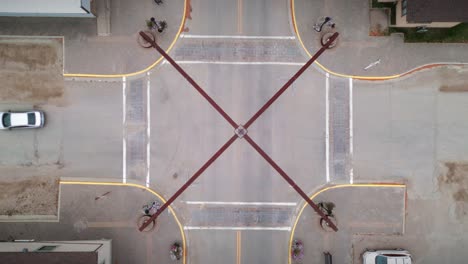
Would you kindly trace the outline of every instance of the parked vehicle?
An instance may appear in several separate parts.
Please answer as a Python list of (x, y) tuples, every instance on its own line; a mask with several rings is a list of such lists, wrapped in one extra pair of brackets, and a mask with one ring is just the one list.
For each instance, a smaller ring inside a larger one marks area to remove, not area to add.
[(412, 262), (411, 256), (409, 252), (405, 250), (401, 249), (396, 249), (394, 250), (376, 250), (374, 251), (370, 250), (366, 251), (363, 255), (363, 264), (411, 264)]
[(27, 128), (40, 128), (44, 126), (45, 121), (44, 112), (36, 110), (30, 111), (16, 111), (0, 112), (0, 129), (6, 129)]

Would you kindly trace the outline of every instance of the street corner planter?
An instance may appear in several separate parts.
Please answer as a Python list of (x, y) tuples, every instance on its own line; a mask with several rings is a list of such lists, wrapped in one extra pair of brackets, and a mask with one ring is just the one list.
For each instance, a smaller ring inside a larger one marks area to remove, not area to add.
[[(334, 231), (325, 220), (324, 218), (320, 218), (320, 222), (319, 222), (322, 229), (327, 232), (334, 232)], [(337, 226), (337, 222), (335, 217), (333, 216), (328, 216), (328, 217), (335, 226)]]
[(291, 247), (291, 256), (292, 260), (296, 262), (296, 263), (300, 263), (302, 260), (304, 256), (304, 248), (302, 240), (298, 239), (295, 239), (292, 244)]
[(180, 242), (175, 242), (171, 245), (170, 250), (170, 256), (171, 260), (175, 260), (173, 261), (180, 260), (183, 256), (183, 249)]
[[(152, 46), (152, 44), (144, 39), (138, 32), (137, 39), (137, 41), (140, 46), (144, 48), (151, 48)], [(156, 37), (152, 30), (144, 30), (143, 32), (150, 37), (152, 41), (156, 42)]]
[(143, 215), (139, 217), (137, 221), (137, 228), (139, 229), (145, 222), (150, 221), (152, 222), (141, 232), (147, 232), (158, 231), (159, 227), (156, 220), (155, 220), (151, 221), (150, 218), (151, 220), (151, 216), (147, 215)]

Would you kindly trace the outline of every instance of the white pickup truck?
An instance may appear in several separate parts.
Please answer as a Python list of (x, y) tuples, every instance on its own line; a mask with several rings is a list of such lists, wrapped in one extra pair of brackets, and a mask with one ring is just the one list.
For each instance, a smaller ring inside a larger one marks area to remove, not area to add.
[(370, 250), (366, 251), (363, 255), (363, 264), (412, 264), (412, 259), (410, 254), (408, 251), (401, 249), (394, 250), (376, 250), (374, 251)]

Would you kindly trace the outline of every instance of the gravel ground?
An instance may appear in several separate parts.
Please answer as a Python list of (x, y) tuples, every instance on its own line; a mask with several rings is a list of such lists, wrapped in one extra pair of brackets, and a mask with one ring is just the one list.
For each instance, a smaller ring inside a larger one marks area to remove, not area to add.
[(53, 98), (57, 98), (62, 96), (64, 88), (63, 77), (63, 38), (32, 38), (2, 37), (0, 40), (0, 78), (2, 81), (0, 88), (0, 100), (12, 102), (42, 102)]
[(6, 216), (10, 217), (19, 216), (42, 216), (46, 215), (51, 216), (57, 216), (58, 211), (59, 191), (59, 177), (55, 176), (35, 176), (31, 177), (16, 178), (13, 180), (6, 180), (0, 181), (0, 191), (1, 195), (0, 202), (0, 216)]

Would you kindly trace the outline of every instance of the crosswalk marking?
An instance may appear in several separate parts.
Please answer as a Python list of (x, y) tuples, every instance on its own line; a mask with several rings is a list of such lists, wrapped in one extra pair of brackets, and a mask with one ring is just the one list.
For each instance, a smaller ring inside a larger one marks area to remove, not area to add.
[(144, 77), (127, 79), (123, 79), (124, 106), (123, 143), (123, 182), (125, 183), (130, 179), (142, 182), (149, 188), (150, 182), (150, 129), (150, 84), (149, 72)]
[(224, 226), (184, 226), (184, 230), (251, 230), (272, 231), (291, 231), (291, 227), (290, 226), (278, 227), (250, 227), (244, 226), (244, 227)]
[[(243, 61), (207, 61), (209, 60), (204, 61), (200, 60), (196, 61), (189, 61), (177, 60), (179, 61), (175, 61), (179, 64), (208, 64), (229, 65), (270, 65), (291, 66), (301, 66), (305, 64), (301, 62), (278, 62), (258, 61), (249, 61), (251, 62)], [(163, 64), (168, 62), (164, 61)]]
[(237, 205), (258, 206), (293, 206), (293, 207), (297, 205), (297, 203), (291, 202), (231, 202), (211, 201), (185, 201), (186, 204), (195, 205)]
[(124, 75), (122, 79), (122, 83), (123, 103), (123, 163), (123, 180), (122, 178), (123, 183), (126, 183), (127, 179), (126, 164), (127, 163), (126, 156), (126, 141), (125, 132), (126, 112), (126, 78)]
[(330, 166), (329, 176), (330, 182), (337, 183), (347, 183), (351, 181), (351, 148), (351, 129), (352, 125), (351, 123), (352, 107), (351, 102), (352, 98), (350, 97), (352, 81), (348, 78), (334, 78), (329, 81), (328, 95), (329, 111), (328, 115), (329, 142), (329, 168)]
[(325, 101), (326, 107), (325, 130), (326, 150), (325, 148), (326, 155), (326, 182), (329, 183), (330, 181), (330, 159), (329, 146), (330, 142), (329, 133), (329, 117), (330, 119), (329, 112), (329, 74), (327, 71), (326, 76), (326, 96)]
[(293, 40), (297, 37), (293, 36), (256, 36), (236, 35), (197, 35), (181, 34), (180, 36), (181, 38), (210, 39), (268, 39), (279, 40), (277, 39), (286, 40)]
[(349, 77), (349, 126), (350, 126), (349, 130), (349, 134), (350, 140), (349, 138), (349, 143), (350, 157), (349, 155), (350, 163), (350, 169), (349, 173), (350, 177), (350, 184), (353, 184), (354, 180), (353, 169), (353, 79)]
[(147, 126), (147, 164), (146, 187), (149, 187), (150, 183), (150, 114), (151, 110), (150, 105), (151, 107), (150, 100), (150, 80), (149, 75), (150, 77), (150, 71), (148, 71), (147, 74), (147, 122), (146, 120)]

